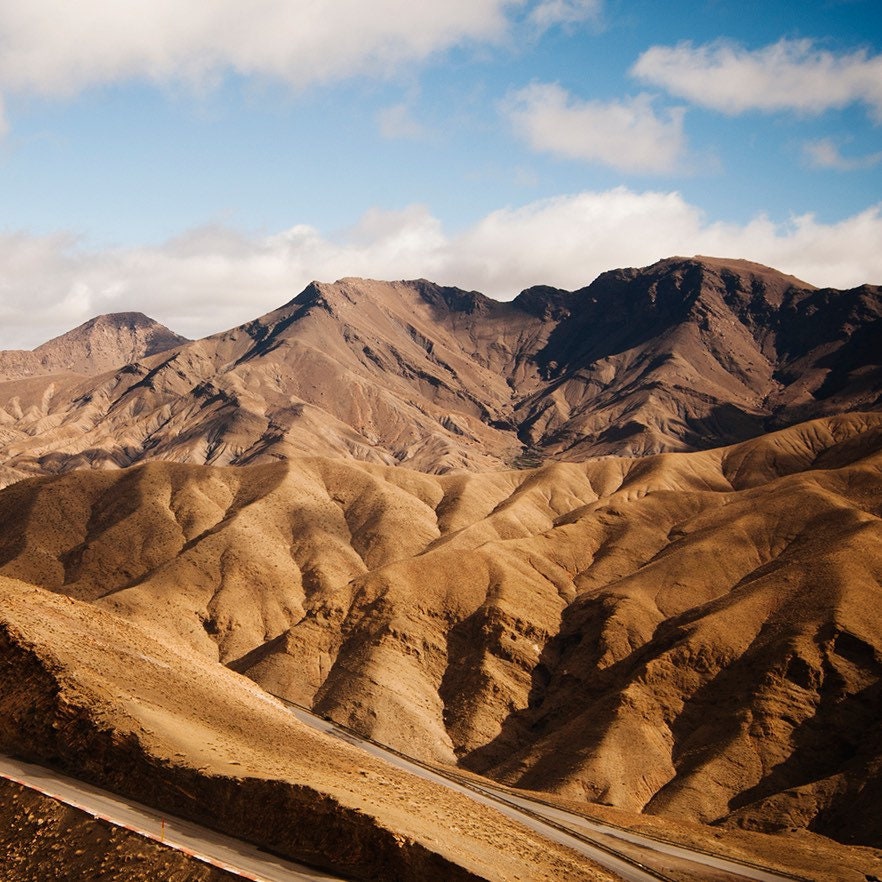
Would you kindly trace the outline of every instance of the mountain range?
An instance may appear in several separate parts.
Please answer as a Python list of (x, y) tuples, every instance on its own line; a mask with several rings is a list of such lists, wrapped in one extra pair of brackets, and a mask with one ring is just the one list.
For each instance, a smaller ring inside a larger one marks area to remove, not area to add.
[[(309, 286), (287, 305), (230, 331), (189, 343), (141, 316), (135, 333), (131, 314), (102, 317), (29, 353), (2, 354), (0, 477), (6, 483), (24, 476), (87, 467), (121, 467), (153, 459), (220, 465), (260, 464), (304, 453), (321, 453), (438, 472), (536, 465), (546, 460), (575, 461), (602, 454), (633, 455), (707, 449), (822, 415), (878, 408), (882, 397), (882, 293), (877, 285), (842, 291), (818, 288), (754, 263), (703, 258), (671, 258), (647, 268), (607, 272), (585, 288), (571, 292), (545, 287), (529, 288), (509, 303), (424, 281), (386, 283), (356, 279)], [(104, 342), (118, 328), (119, 345)]]
[(426, 281), (314, 283), (284, 307), (228, 332), (189, 342), (138, 313), (101, 317), (30, 352), (2, 353), (0, 536), (0, 747), (241, 835), (272, 850), (355, 878), (450, 879), (610, 879), (601, 871), (438, 788), (411, 783), (347, 746), (298, 726), (266, 693), (286, 699), (410, 756), (587, 810), (615, 812), (618, 824), (657, 823), (668, 838), (686, 831), (707, 851), (745, 835), (743, 855), (812, 879), (868, 879), (882, 874), (882, 407), (882, 288), (820, 289), (755, 263), (699, 257), (606, 273), (580, 291), (530, 288), (508, 304)]

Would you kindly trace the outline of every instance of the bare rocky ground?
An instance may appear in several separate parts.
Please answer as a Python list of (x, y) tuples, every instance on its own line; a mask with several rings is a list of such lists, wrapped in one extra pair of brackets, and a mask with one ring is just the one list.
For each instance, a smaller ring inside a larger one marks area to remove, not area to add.
[(117, 313), (93, 318), (82, 325), (31, 350), (0, 351), (0, 383), (38, 376), (65, 375), (94, 376), (181, 345), (189, 341), (141, 313)]
[(821, 289), (753, 262), (702, 258), (671, 258), (642, 269), (614, 270), (573, 293), (545, 287), (530, 288), (508, 304), (426, 281), (392, 282), (348, 278), (332, 284), (313, 283), (287, 305), (228, 332), (182, 345), (166, 328), (105, 317), (45, 345), (46, 353), (0, 353), (0, 429), (0, 482), (81, 468), (114, 468), (157, 459), (198, 464), (246, 465), (317, 454), (437, 472), (496, 469), (551, 460), (577, 462), (598, 454), (637, 455), (718, 447), (818, 416), (879, 408), (882, 392), (882, 289), (871, 285), (844, 291)]
[(818, 880), (877, 876), (882, 829), (882, 415), (882, 295), (877, 287), (827, 291), (746, 261), (673, 258), (642, 270), (614, 270), (578, 292), (533, 288), (509, 304), (423, 281), (315, 283), (286, 306), (242, 327), (191, 344), (139, 314), (102, 317), (33, 351), (0, 356), (0, 485), (0, 569), (0, 747), (253, 840), (308, 863), (363, 879), (604, 879), (603, 871), (496, 816), (304, 729), (266, 693), (277, 693), (414, 756), (450, 765), (691, 841), (744, 852)]
[(6, 882), (69, 882), (74, 879), (95, 882), (232, 882), (240, 878), (195, 860), (175, 850), (143, 838), (11, 782), (0, 780), (0, 851), (3, 855), (2, 879)]
[(338, 740), (311, 731), (250, 681), (185, 648), (168, 645), (142, 628), (92, 605), (4, 578), (0, 582), (0, 750), (46, 764), (87, 781), (255, 843), (281, 855), (355, 879), (452, 880), (572, 879), (599, 882), (610, 877), (589, 862), (452, 791), (399, 771)]

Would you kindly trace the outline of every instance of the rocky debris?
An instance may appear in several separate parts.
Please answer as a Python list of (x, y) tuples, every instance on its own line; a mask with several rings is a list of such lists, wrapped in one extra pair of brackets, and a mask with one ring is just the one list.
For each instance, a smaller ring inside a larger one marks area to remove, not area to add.
[(168, 882), (235, 882), (241, 878), (187, 856), (182, 853), (110, 824), (11, 782), (0, 780), (0, 850), (3, 854), (3, 882), (68, 882), (73, 879), (108, 880), (115, 882), (154, 882), (158, 879)]

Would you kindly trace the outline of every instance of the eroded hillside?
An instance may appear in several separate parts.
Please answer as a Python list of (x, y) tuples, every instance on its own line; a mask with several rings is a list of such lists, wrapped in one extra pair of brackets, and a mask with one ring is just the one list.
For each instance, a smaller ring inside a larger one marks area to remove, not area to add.
[(0, 381), (9, 381), (40, 376), (74, 374), (82, 376), (94, 376), (181, 345), (189, 341), (141, 313), (128, 312), (98, 316), (70, 331), (44, 343), (33, 350), (14, 350), (0, 351)]
[[(346, 279), (330, 284), (314, 283), (286, 305), (243, 326), (154, 355), (112, 346), (98, 376), (13, 371), (0, 387), (0, 482), (81, 468), (116, 468), (152, 460), (221, 465), (265, 464), (312, 453), (442, 473), (578, 460), (600, 454), (634, 455), (713, 448), (817, 416), (878, 408), (882, 399), (882, 292), (871, 285), (847, 291), (820, 289), (752, 262), (703, 258), (670, 258), (647, 268), (611, 271), (577, 292), (532, 287), (508, 303), (426, 281), (392, 282)], [(80, 364), (80, 343), (65, 356)]]
[(0, 573), (87, 602), (160, 636), (163, 642), (245, 673), (259, 684), (409, 753), (470, 768), (514, 784), (645, 812), (767, 829), (805, 827), (848, 842), (882, 845), (877, 806), (880, 802), (882, 631), (882, 414), (855, 414), (811, 422), (735, 446), (695, 453), (550, 464), (535, 470), (439, 476), (377, 465), (309, 457), (244, 470), (154, 463), (120, 472), (87, 472), (24, 481), (0, 492)]
[(277, 853), (355, 880), (508, 880), (522, 874), (549, 882), (562, 878), (598, 882), (611, 878), (585, 859), (559, 847), (462, 795), (399, 770), (351, 746), (310, 729), (251, 682), (155, 633), (88, 604), (10, 579), (0, 577), (0, 750), (49, 765), (179, 816), (188, 817)]

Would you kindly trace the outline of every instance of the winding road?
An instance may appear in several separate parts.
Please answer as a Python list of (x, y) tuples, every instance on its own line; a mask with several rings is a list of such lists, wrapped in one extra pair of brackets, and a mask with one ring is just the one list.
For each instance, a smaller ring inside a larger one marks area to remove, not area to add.
[[(794, 882), (797, 877), (641, 835), (620, 827), (595, 821), (510, 790), (428, 765), (363, 737), (302, 707), (280, 699), (297, 719), (314, 729), (353, 745), (373, 756), (418, 777), (446, 787), (494, 809), (544, 837), (569, 848), (629, 882), (671, 882), (684, 879), (720, 882)], [(197, 859), (247, 879), (270, 882), (341, 882), (340, 878), (274, 856), (250, 844), (116, 795), (42, 767), (0, 754), (0, 776), (40, 792), (104, 820), (177, 849)]]

